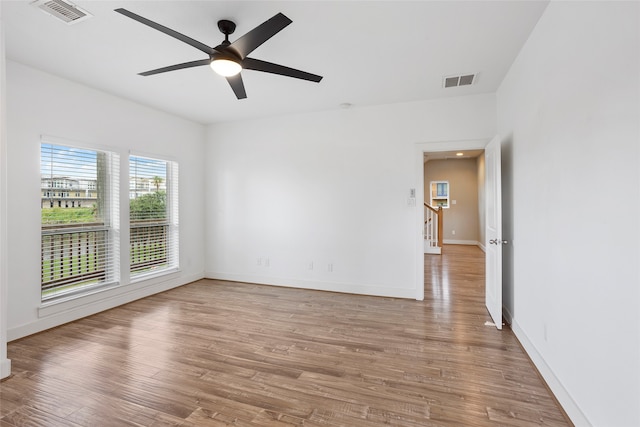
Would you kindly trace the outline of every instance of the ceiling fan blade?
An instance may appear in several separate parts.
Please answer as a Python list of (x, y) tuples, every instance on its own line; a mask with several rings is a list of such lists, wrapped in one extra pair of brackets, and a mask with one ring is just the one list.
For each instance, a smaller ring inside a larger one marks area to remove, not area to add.
[(134, 13), (122, 8), (121, 8), (113, 10), (114, 11), (164, 33), (196, 48), (207, 54), (212, 55), (217, 52), (215, 49), (189, 37), (162, 25)]
[(200, 60), (183, 63), (165, 67), (144, 72), (138, 74), (144, 76), (148, 76), (161, 73), (183, 69), (201, 66), (208, 65), (211, 63), (211, 59), (203, 59), (205, 60)]
[(243, 69), (259, 71), (301, 79), (316, 82), (320, 82), (323, 77), (318, 75), (313, 74), (284, 66), (264, 61), (251, 58), (245, 58), (242, 62)]
[(274, 16), (253, 29), (232, 43), (229, 47), (234, 49), (240, 56), (243, 59), (254, 50), (273, 36), (290, 24), (292, 21), (282, 13), (279, 13)]
[(240, 73), (233, 76), (227, 77), (225, 78), (229, 83), (237, 98), (238, 99), (243, 99), (247, 98), (246, 92), (244, 86), (242, 78)]

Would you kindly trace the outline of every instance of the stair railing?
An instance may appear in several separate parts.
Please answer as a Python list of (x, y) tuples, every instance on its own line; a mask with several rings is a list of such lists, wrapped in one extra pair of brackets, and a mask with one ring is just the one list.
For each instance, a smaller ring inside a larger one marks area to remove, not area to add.
[[(442, 248), (443, 244), (443, 208), (440, 206), (436, 209), (424, 202), (425, 215), (424, 213), (425, 241), (425, 251), (428, 248)], [(436, 253), (440, 253), (438, 249)]]

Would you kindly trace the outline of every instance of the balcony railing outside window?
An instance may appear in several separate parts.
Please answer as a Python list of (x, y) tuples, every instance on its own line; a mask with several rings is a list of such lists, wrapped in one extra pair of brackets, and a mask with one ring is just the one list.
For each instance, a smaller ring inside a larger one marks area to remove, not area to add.
[(168, 267), (168, 252), (167, 243), (169, 224), (151, 220), (140, 220), (131, 222), (130, 233), (130, 251), (131, 265), (130, 270), (132, 275), (148, 272)]
[(92, 225), (84, 224), (81, 228), (70, 226), (42, 226), (41, 262), (41, 285), (43, 298), (64, 291), (71, 291), (92, 284), (105, 281), (107, 273), (107, 259), (108, 229), (100, 224)]
[[(110, 230), (98, 224), (90, 228), (84, 223), (82, 229), (71, 227), (43, 227), (42, 232), (41, 259), (41, 282), (43, 299), (55, 294), (72, 292), (88, 285), (104, 282), (107, 278), (108, 253), (107, 248)], [(169, 224), (146, 221), (137, 221), (131, 224), (130, 251), (132, 276), (169, 267), (168, 247), (167, 247)]]

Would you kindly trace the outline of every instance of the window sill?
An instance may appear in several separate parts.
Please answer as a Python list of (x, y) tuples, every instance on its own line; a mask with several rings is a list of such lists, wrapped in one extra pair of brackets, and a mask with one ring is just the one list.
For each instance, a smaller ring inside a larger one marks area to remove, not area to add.
[[(38, 317), (42, 318), (83, 307), (102, 303), (109, 299), (121, 297), (124, 294), (136, 289), (141, 289), (145, 287), (154, 285), (177, 276), (181, 270), (178, 268), (171, 268), (160, 271), (139, 275), (131, 279), (129, 284), (123, 286), (118, 282), (103, 285), (79, 294), (64, 296), (42, 302), (38, 310)], [(161, 278), (166, 280), (153, 280)], [(144, 282), (151, 282), (147, 284), (141, 284)]]
[(59, 313), (79, 306), (80, 305), (90, 304), (99, 301), (103, 298), (102, 294), (120, 287), (120, 282), (113, 282), (112, 283), (101, 285), (81, 293), (58, 297), (42, 302), (38, 310), (38, 317), (40, 318)]
[(146, 273), (141, 274), (131, 277), (130, 282), (132, 284), (134, 284), (149, 280), (160, 277), (169, 276), (179, 273), (180, 270), (178, 267), (176, 267), (165, 269), (163, 270)]

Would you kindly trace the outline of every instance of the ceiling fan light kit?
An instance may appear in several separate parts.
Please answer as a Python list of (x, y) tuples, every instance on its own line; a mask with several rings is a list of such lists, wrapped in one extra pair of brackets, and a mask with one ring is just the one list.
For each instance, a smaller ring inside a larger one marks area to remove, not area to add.
[(218, 74), (225, 77), (229, 77), (237, 75), (242, 69), (241, 65), (237, 62), (232, 59), (220, 58), (214, 58), (210, 65), (213, 70)]
[(114, 11), (175, 38), (207, 54), (209, 58), (169, 66), (140, 73), (143, 77), (161, 73), (200, 66), (209, 65), (218, 74), (225, 77), (238, 99), (246, 99), (246, 94), (243, 81), (240, 73), (243, 69), (270, 73), (315, 82), (322, 81), (322, 76), (317, 75), (280, 65), (248, 57), (251, 52), (293, 22), (283, 14), (279, 13), (261, 24), (232, 43), (228, 40), (229, 35), (235, 31), (236, 26), (234, 22), (227, 20), (218, 20), (218, 28), (225, 36), (225, 40), (219, 45), (213, 48), (207, 45), (162, 25), (122, 8)]

